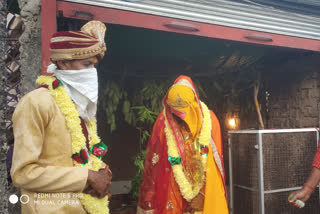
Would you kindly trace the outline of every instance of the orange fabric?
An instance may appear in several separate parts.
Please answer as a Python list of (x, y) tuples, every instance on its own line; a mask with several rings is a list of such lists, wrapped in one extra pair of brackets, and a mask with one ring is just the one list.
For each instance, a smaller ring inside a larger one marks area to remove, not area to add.
[(211, 134), (216, 146), (220, 156), (222, 157), (223, 151), (222, 145), (222, 141), (220, 125), (219, 121), (217, 117), (214, 112), (210, 111), (212, 123), (212, 129)]
[[(206, 183), (205, 196), (205, 201), (204, 208), (202, 214), (228, 214), (228, 208), (225, 190), (224, 181), (222, 176), (215, 162), (211, 146), (209, 146), (209, 151), (207, 161)], [(215, 114), (210, 110), (211, 115), (212, 127), (212, 137), (214, 141), (218, 151), (221, 159), (222, 157), (222, 144), (220, 126), (219, 121)]]
[(229, 214), (228, 209), (224, 185), (220, 172), (217, 167), (214, 161), (211, 147), (209, 147), (209, 150), (207, 164), (206, 180), (205, 199), (204, 208), (202, 214)]

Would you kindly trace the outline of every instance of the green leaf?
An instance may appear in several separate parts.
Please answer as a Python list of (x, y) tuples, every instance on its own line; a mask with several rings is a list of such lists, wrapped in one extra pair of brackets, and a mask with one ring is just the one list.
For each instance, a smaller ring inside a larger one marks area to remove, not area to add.
[(126, 113), (124, 114), (129, 113), (130, 109), (130, 101), (129, 100), (125, 100), (123, 103), (123, 113)]
[(142, 145), (144, 143), (149, 139), (150, 135), (149, 131), (145, 130), (144, 130), (142, 134), (141, 141)]

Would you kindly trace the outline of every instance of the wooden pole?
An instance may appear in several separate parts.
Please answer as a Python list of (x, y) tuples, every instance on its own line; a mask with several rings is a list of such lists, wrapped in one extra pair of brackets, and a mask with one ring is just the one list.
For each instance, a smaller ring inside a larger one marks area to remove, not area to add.
[(257, 79), (254, 85), (254, 101), (256, 109), (258, 115), (259, 123), (261, 128), (264, 129), (264, 125), (263, 120), (261, 115), (260, 106), (258, 100), (258, 96), (260, 84), (260, 74), (258, 80)]

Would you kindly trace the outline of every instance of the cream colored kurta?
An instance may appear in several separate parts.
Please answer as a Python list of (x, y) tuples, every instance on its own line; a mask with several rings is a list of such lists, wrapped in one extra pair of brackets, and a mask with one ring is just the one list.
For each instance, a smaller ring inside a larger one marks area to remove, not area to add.
[(15, 141), (11, 174), (13, 182), (17, 187), (21, 188), (21, 194), (25, 194), (22, 198), (23, 202), (27, 202), (28, 197), (30, 202), (22, 205), (22, 212), (27, 214), (31, 213), (48, 214), (54, 213), (61, 214), (82, 214), (86, 212), (82, 206), (77, 193), (82, 192), (85, 187), (88, 175), (88, 170), (84, 168), (73, 167), (71, 137), (67, 127), (65, 119), (55, 101), (46, 88), (39, 88), (27, 94), (19, 103), (14, 113), (13, 118), (14, 137)]

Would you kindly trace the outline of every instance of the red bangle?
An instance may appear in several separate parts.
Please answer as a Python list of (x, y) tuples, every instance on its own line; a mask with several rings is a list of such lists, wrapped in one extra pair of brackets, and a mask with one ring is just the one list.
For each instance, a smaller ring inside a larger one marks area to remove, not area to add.
[(309, 183), (304, 183), (304, 186), (307, 187), (313, 191), (311, 192), (313, 192), (315, 188), (308, 184)]

